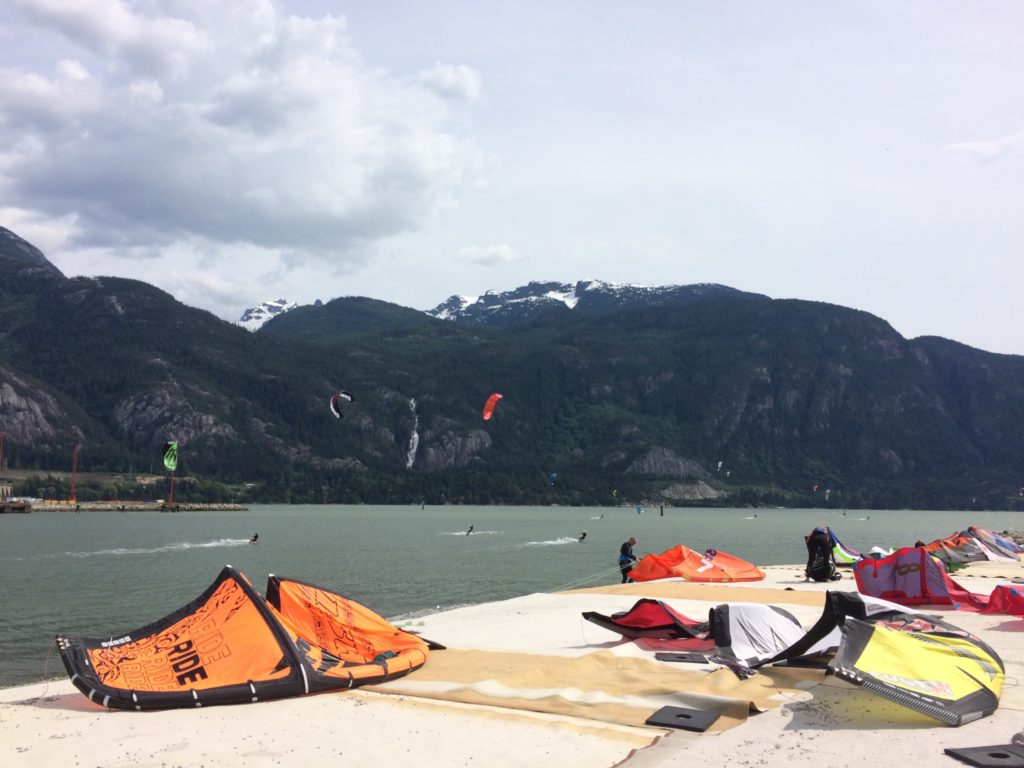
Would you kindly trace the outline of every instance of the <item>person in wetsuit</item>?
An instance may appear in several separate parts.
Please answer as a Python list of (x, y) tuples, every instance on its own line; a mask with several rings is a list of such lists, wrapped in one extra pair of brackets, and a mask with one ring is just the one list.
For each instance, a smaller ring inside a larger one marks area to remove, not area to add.
[(630, 539), (621, 545), (618, 562), (620, 571), (622, 574), (622, 583), (629, 581), (629, 574), (633, 568), (633, 564), (638, 561), (633, 552), (633, 547), (636, 543), (636, 539), (630, 536)]
[(841, 579), (841, 575), (836, 569), (832, 547), (832, 540), (827, 527), (816, 527), (805, 539), (808, 555), (807, 564), (805, 568), (805, 578), (820, 582), (831, 581)]
[(249, 543), (252, 544), (256, 544), (258, 543), (259, 535), (258, 533), (254, 533), (253, 537), (250, 539)]

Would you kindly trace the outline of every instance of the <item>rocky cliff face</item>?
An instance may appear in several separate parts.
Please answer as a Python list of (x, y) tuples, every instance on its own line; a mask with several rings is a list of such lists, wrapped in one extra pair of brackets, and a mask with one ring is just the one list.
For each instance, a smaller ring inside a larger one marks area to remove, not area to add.
[(435, 428), (424, 433), (419, 449), (419, 457), (414, 468), (427, 472), (437, 472), (448, 469), (464, 467), (492, 447), (492, 439), (488, 433), (479, 429), (463, 431), (443, 427), (439, 430)]
[(681, 457), (669, 448), (663, 447), (653, 447), (645, 454), (631, 463), (626, 470), (627, 474), (633, 474), (701, 480), (710, 480), (710, 475), (701, 464), (694, 460)]
[(48, 261), (40, 250), (4, 227), (0, 227), (0, 271), (6, 271), (9, 275), (21, 278), (47, 277), (64, 278), (63, 274), (54, 265)]
[(53, 424), (65, 422), (68, 414), (61, 409), (55, 398), (0, 364), (0, 422), (3, 426), (3, 431), (19, 442), (44, 444), (56, 438), (58, 431)]
[(237, 440), (238, 436), (235, 429), (210, 412), (204, 412), (191, 401), (185, 388), (172, 380), (151, 387), (144, 391), (136, 393), (120, 402), (114, 410), (115, 421), (124, 434), (132, 435), (133, 440), (137, 445), (155, 450), (167, 440), (177, 440), (184, 444), (195, 443), (205, 440), (216, 442)]

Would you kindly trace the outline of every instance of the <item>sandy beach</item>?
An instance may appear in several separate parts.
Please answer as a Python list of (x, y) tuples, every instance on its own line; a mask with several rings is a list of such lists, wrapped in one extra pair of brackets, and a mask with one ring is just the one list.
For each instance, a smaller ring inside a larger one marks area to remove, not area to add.
[[(710, 608), (725, 602), (752, 602), (782, 606), (808, 627), (820, 616), (826, 589), (855, 590), (851, 574), (830, 585), (803, 582), (800, 565), (767, 567), (764, 582), (712, 585), (671, 580), (532, 595), (433, 614), (399, 625), (447, 646), (415, 673), (379, 686), (264, 703), (142, 713), (105, 710), (78, 692), (66, 678), (0, 690), (0, 761), (6, 766), (303, 766), (319, 760), (343, 760), (347, 766), (374, 766), (413, 759), (419, 766), (629, 766), (635, 768), (690, 765), (697, 759), (721, 765), (846, 765), (866, 759), (881, 765), (961, 765), (942, 749), (1006, 744), (1024, 725), (1024, 618), (924, 607), (984, 639), (1001, 655), (1007, 670), (999, 709), (990, 716), (954, 729), (811, 669), (766, 667), (745, 681), (723, 666), (658, 662), (652, 643), (628, 641), (580, 617), (584, 610), (610, 614), (630, 608), (639, 597), (656, 597), (689, 617), (704, 619)], [(644, 719), (665, 704), (718, 712), (718, 721), (705, 733), (647, 726)], [(1024, 573), (1022, 563), (987, 563), (955, 573), (957, 582), (981, 594)], [(47, 662), (51, 674), (62, 668), (55, 650)]]

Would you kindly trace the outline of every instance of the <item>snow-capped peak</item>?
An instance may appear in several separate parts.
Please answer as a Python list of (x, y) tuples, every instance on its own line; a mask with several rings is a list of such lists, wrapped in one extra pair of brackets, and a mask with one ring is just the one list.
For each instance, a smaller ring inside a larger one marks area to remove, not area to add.
[(278, 299), (264, 302), (257, 306), (245, 310), (237, 323), (251, 332), (256, 331), (272, 318), (297, 307), (297, 303), (288, 303), (286, 299)]
[(517, 325), (547, 313), (565, 308), (575, 313), (596, 314), (622, 310), (633, 307), (686, 303), (710, 295), (725, 293), (736, 293), (735, 289), (713, 284), (699, 284), (687, 286), (660, 286), (608, 283), (597, 280), (586, 280), (574, 283), (536, 282), (508, 291), (488, 291), (477, 297), (453, 296), (427, 313), (439, 319), (502, 326)]

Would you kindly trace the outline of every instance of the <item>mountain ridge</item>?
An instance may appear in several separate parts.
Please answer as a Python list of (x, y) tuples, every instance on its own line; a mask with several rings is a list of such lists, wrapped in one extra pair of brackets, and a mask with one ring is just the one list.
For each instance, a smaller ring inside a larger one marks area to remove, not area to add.
[[(676, 300), (646, 304), (585, 289), (573, 309), (509, 300), (501, 322), (445, 321), (423, 312), (367, 298), (349, 297), (283, 312), (254, 333), (188, 306), (147, 283), (119, 278), (66, 278), (21, 248), (0, 261), (30, 269), (33, 280), (0, 268), (0, 428), (11, 467), (66, 470), (72, 446), (81, 446), (79, 467), (125, 472), (129, 467), (159, 469), (159, 449), (168, 438), (180, 441), (181, 472), (195, 479), (180, 492), (256, 501), (611, 504), (622, 498), (673, 504), (756, 504), (967, 508), (971, 503), (1013, 509), (1020, 484), (1019, 456), (1024, 454), (1024, 357), (997, 355), (936, 337), (906, 340), (885, 321), (868, 313), (824, 303), (776, 299), (726, 288), (672, 294)], [(342, 421), (329, 414), (328, 399), (341, 388), (355, 396)], [(492, 421), (482, 422), (479, 408), (491, 391), (504, 394)], [(517, 298), (580, 284), (534, 284)]]

